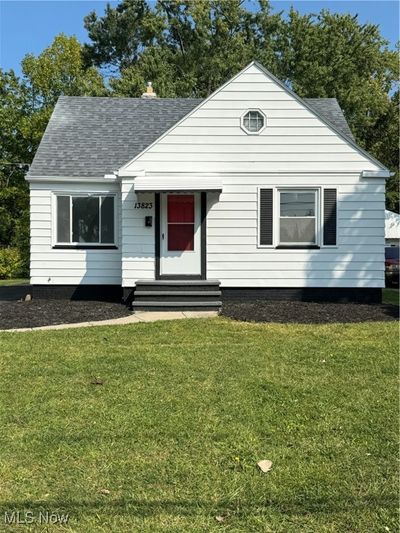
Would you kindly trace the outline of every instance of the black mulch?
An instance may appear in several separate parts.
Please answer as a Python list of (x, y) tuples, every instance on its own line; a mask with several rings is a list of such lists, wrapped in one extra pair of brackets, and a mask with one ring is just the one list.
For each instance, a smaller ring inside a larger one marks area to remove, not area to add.
[(399, 320), (399, 308), (393, 305), (379, 304), (337, 303), (326, 303), (282, 301), (269, 301), (235, 302), (224, 302), (222, 309), (222, 315), (238, 320), (256, 322), (318, 324), (331, 323), (348, 323), (374, 321), (386, 321)]
[(35, 299), (31, 301), (8, 302), (6, 301), (0, 301), (0, 329), (28, 328), (49, 325), (104, 320), (122, 317), (131, 314), (127, 307), (121, 304), (117, 303), (90, 301), (46, 300)]

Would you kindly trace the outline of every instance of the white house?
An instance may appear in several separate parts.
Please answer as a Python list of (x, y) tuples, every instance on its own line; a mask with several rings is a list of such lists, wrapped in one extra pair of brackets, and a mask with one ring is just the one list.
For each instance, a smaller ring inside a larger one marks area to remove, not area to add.
[(384, 283), (385, 180), (390, 171), (356, 144), (336, 99), (301, 99), (258, 63), (253, 62), (206, 99), (157, 99), (150, 86), (144, 98), (60, 97), (30, 169), (28, 177), (31, 199), (31, 279), (34, 297), (123, 298), (137, 308), (213, 308), (226, 298), (285, 298), (377, 301)]
[(387, 210), (385, 212), (385, 242), (386, 246), (399, 246), (400, 240), (400, 214)]

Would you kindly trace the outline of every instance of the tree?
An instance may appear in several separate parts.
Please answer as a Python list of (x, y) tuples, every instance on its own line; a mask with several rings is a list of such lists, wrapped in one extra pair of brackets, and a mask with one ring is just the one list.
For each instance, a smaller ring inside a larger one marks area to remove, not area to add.
[(391, 98), (388, 110), (376, 123), (369, 138), (370, 145), (368, 147), (371, 152), (375, 154), (378, 159), (386, 164), (393, 174), (386, 182), (386, 208), (392, 211), (399, 212), (400, 189), (399, 170), (399, 114), (400, 98), (398, 89)]
[(133, 64), (139, 57), (143, 51), (144, 47), (151, 45), (154, 39), (160, 36), (164, 29), (162, 19), (151, 11), (146, 0), (124, 0), (114, 9), (107, 3), (104, 17), (99, 18), (94, 10), (84, 18), (84, 25), (92, 42), (84, 45), (83, 52), (87, 64), (103, 67), (112, 72), (120, 72)]
[(29, 198), (26, 183), (24, 179), (26, 172), (41, 139), (55, 104), (60, 95), (103, 95), (107, 93), (101, 74), (93, 67), (86, 67), (83, 60), (82, 47), (75, 37), (70, 37), (60, 34), (54, 39), (53, 43), (38, 56), (30, 54), (22, 60), (22, 77), (18, 78), (12, 70), (5, 72), (0, 70), (0, 144), (1, 148), (0, 167), (0, 247), (17, 247), (22, 265), (22, 271), (26, 273), (29, 268)]
[(280, 71), (296, 93), (304, 97), (333, 97), (337, 98), (357, 140), (367, 150), (370, 146), (369, 136), (373, 134), (376, 123), (389, 111), (390, 105), (389, 93), (398, 79), (397, 54), (387, 48), (387, 43), (380, 34), (378, 26), (370, 24), (360, 25), (356, 17), (349, 14), (335, 14), (323, 9), (319, 15), (301, 15), (292, 8), (283, 29), (283, 40)]
[(28, 115), (29, 111), (27, 104), (27, 95), (25, 89), (21, 84), (20, 81), (13, 71), (7, 72), (0, 71), (0, 144), (1, 148), (0, 163), (0, 188), (19, 184), (23, 184), (24, 171), (27, 167), (22, 163), (30, 161), (30, 155), (32, 148), (29, 134), (28, 136), (22, 131), (21, 126), (22, 119)]
[[(85, 26), (94, 44), (85, 46), (85, 57), (88, 62), (104, 69), (119, 67), (118, 75), (109, 80), (115, 94), (127, 96), (140, 96), (147, 80), (153, 81), (159, 95), (163, 97), (183, 96), (203, 97), (209, 94), (256, 56), (263, 61), (267, 61), (272, 70), (276, 71), (275, 44), (281, 22), (280, 14), (272, 15), (268, 1), (261, 1), (258, 12), (250, 12), (243, 7), (244, 2), (237, 0), (198, 0), (194, 3), (181, 0), (159, 0), (154, 9), (144, 8), (142, 0), (124, 0), (114, 9), (108, 6), (104, 17), (99, 19), (94, 12), (85, 18)], [(124, 30), (119, 30), (118, 21)], [(144, 36), (140, 42), (140, 34)], [(139, 31), (140, 25), (144, 31)]]

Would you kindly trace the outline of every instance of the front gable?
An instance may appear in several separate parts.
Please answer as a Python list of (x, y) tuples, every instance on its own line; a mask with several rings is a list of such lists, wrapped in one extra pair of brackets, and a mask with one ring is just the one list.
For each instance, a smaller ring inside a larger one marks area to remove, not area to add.
[[(130, 162), (122, 167), (120, 174), (144, 171), (149, 174), (182, 173), (308, 173), (359, 173), (363, 171), (375, 171), (387, 169), (315, 112), (310, 106), (287, 88), (260, 65), (253, 62), (214, 93)], [(265, 118), (265, 127), (256, 135), (247, 133), (243, 127), (243, 116), (250, 110), (259, 110)]]

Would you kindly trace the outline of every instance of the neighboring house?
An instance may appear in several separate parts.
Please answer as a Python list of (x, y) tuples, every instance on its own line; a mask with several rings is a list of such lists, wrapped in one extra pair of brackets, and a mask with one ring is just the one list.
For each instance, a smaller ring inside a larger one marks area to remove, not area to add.
[(336, 99), (301, 99), (258, 63), (253, 62), (206, 99), (156, 99), (151, 87), (143, 98), (60, 97), (28, 174), (31, 198), (31, 280), (34, 296), (88, 298), (117, 297), (121, 294), (137, 308), (214, 308), (223, 298), (287, 298), (373, 301), (380, 299), (380, 288), (384, 286), (385, 179), (390, 171), (356, 144)]
[(399, 246), (400, 238), (400, 214), (387, 210), (385, 212), (385, 242), (386, 246)]

